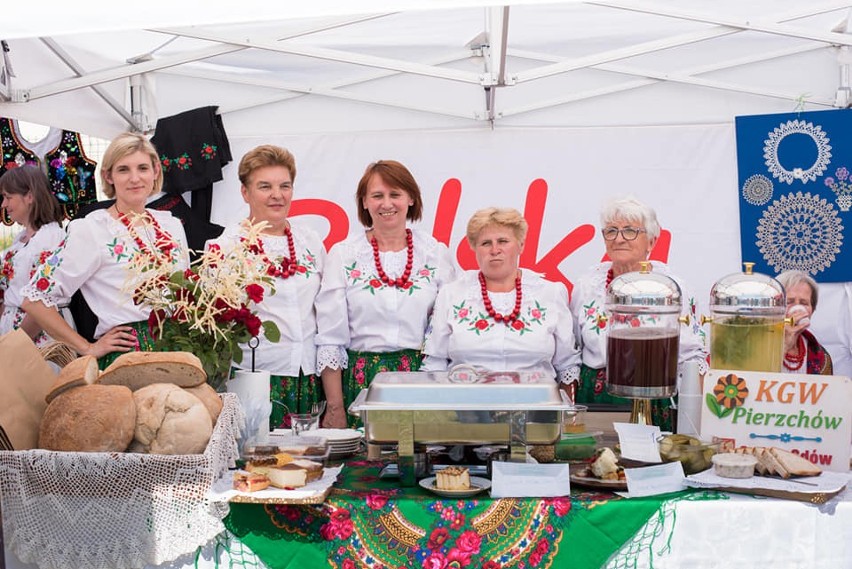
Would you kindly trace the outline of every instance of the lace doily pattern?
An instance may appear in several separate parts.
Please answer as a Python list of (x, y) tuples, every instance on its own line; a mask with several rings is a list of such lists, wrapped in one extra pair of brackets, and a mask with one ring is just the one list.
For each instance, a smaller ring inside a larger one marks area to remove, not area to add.
[(767, 203), (772, 198), (774, 186), (772, 181), (768, 178), (760, 174), (756, 174), (748, 178), (743, 185), (742, 192), (743, 199), (752, 205), (761, 206)]
[(214, 481), (225, 474), (238, 457), (236, 438), (243, 415), (235, 394), (221, 394), (224, 406), (204, 454), (176, 456), (123, 453), (76, 453), (36, 450), (0, 452), (0, 491), (6, 547), (25, 563), (33, 563), (42, 569), (93, 568), (118, 569), (165, 563), (195, 551), (225, 529), (221, 520), (228, 514), (228, 504), (210, 502), (209, 491)]
[(835, 261), (843, 242), (843, 226), (833, 205), (826, 200), (809, 193), (795, 192), (782, 197), (766, 207), (757, 227), (756, 243), (766, 262), (773, 267), (776, 273), (792, 269), (804, 271), (814, 275), (826, 269)]
[[(773, 177), (784, 183), (792, 184), (794, 180), (799, 180), (803, 183), (814, 181), (825, 172), (832, 156), (829, 138), (820, 126), (804, 120), (790, 120), (773, 129), (764, 142), (764, 157), (766, 166)], [(792, 134), (801, 134), (810, 137), (817, 149), (817, 156), (814, 162), (808, 168), (796, 167), (790, 170), (781, 165), (779, 158), (779, 149), (784, 139)]]

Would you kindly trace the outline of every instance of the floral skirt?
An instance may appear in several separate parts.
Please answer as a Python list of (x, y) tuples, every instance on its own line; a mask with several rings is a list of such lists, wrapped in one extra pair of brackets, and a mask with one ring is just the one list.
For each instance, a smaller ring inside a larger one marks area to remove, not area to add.
[[(606, 390), (607, 377), (605, 368), (597, 369), (582, 364), (576, 398), (576, 403), (585, 405), (592, 404), (606, 404), (632, 407), (632, 400), (611, 395)], [(671, 406), (671, 399), (654, 399), (651, 404), (651, 411), (653, 424), (659, 426), (662, 431), (674, 431), (676, 423), (676, 412)]]
[[(133, 351), (155, 351), (154, 346), (154, 340), (149, 334), (148, 325), (147, 321), (140, 321), (123, 324), (123, 325), (132, 327), (137, 338), (137, 342)], [(98, 358), (99, 369), (103, 371), (107, 367), (121, 355), (127, 352), (112, 352)]]
[(270, 397), (273, 402), (272, 411), (269, 424), (270, 430), (278, 428), (291, 428), (291, 422), (288, 413), (310, 413), (313, 405), (324, 399), (324, 394), (320, 380), (313, 374), (305, 374), (300, 370), (298, 376), (284, 376), (272, 375), (270, 379)]
[[(422, 354), (417, 350), (406, 349), (398, 351), (385, 353), (369, 352), (362, 352), (347, 350), (348, 355), (349, 367), (342, 372), (342, 382), (344, 405), (347, 410), (363, 388), (367, 388), (376, 374), (385, 371), (418, 371), (422, 363)], [(350, 427), (357, 428), (362, 426), (360, 418), (348, 415), (347, 420)]]

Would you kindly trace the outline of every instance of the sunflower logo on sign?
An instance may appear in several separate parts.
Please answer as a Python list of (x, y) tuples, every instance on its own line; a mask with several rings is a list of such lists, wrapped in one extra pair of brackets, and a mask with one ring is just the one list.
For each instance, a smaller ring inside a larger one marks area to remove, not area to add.
[(747, 397), (749, 392), (745, 380), (733, 374), (729, 374), (719, 378), (713, 389), (713, 393), (706, 394), (706, 404), (713, 414), (720, 418), (724, 418), (733, 413), (734, 409), (742, 405)]

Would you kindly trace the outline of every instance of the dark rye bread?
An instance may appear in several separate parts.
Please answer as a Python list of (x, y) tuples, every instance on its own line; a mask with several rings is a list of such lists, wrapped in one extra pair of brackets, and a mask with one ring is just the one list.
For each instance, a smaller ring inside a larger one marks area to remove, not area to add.
[(98, 383), (106, 385), (124, 385), (134, 391), (146, 386), (157, 383), (167, 383), (183, 387), (193, 387), (204, 383), (207, 378), (201, 362), (194, 354), (187, 352), (128, 352), (120, 356), (101, 373)]
[(136, 421), (136, 408), (131, 390), (124, 386), (108, 386), (95, 384), (69, 390), (57, 396), (48, 406), (41, 421), (39, 435), (39, 448), (57, 451), (82, 452), (125, 452), (133, 438)]
[(78, 357), (62, 368), (50, 390), (45, 397), (45, 401), (49, 404), (60, 394), (75, 387), (79, 387), (92, 384), (97, 382), (99, 375), (99, 371), (96, 357), (89, 355)]

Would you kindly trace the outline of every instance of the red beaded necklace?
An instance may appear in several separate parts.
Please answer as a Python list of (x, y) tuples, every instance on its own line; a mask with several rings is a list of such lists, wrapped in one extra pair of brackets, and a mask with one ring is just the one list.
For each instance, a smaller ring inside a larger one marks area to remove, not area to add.
[(379, 250), (379, 246), (375, 236), (372, 237), (370, 241), (373, 251), (373, 256), (376, 269), (379, 280), (388, 286), (403, 287), (409, 282), (409, 278), (413, 267), (413, 237), (411, 229), (406, 229), (407, 257), (404, 273), (397, 279), (390, 279), (385, 272), (381, 264)]
[(481, 290), (481, 294), (486, 311), (491, 318), (498, 322), (502, 322), (507, 325), (511, 325), (518, 317), (520, 313), (522, 301), (521, 277), (516, 275), (515, 282), (515, 293), (516, 295), (514, 309), (510, 314), (504, 315), (497, 313), (493, 307), (490, 299), (488, 295), (487, 287), (485, 278), (481, 270), (478, 276)]
[(263, 246), (262, 241), (258, 241), (254, 252), (260, 255), (262, 261), (267, 265), (267, 274), (276, 278), (286, 279), (296, 273), (298, 266), (298, 262), (292, 233), (289, 227), (285, 227), (284, 232), (288, 242), (288, 247), (289, 257), (282, 260), (280, 266), (272, 262), (266, 255)]
[(804, 339), (800, 334), (797, 343), (797, 354), (792, 356), (788, 353), (785, 353), (784, 360), (784, 366), (787, 370), (794, 371), (799, 370), (804, 363), (806, 355), (806, 349)]
[(612, 269), (610, 268), (607, 273), (606, 277), (605, 288), (608, 288), (614, 278), (614, 274)]
[[(166, 255), (166, 262), (172, 262), (172, 252), (176, 245), (174, 240), (168, 232), (164, 231), (154, 217), (146, 210), (141, 215), (146, 223), (152, 227), (154, 231), (154, 239), (153, 246)], [(129, 233), (134, 240), (139, 250), (154, 260), (158, 256), (149, 246), (144, 240), (142, 240), (129, 216), (119, 210), (117, 204), (113, 204), (118, 215), (118, 220), (126, 227)]]

